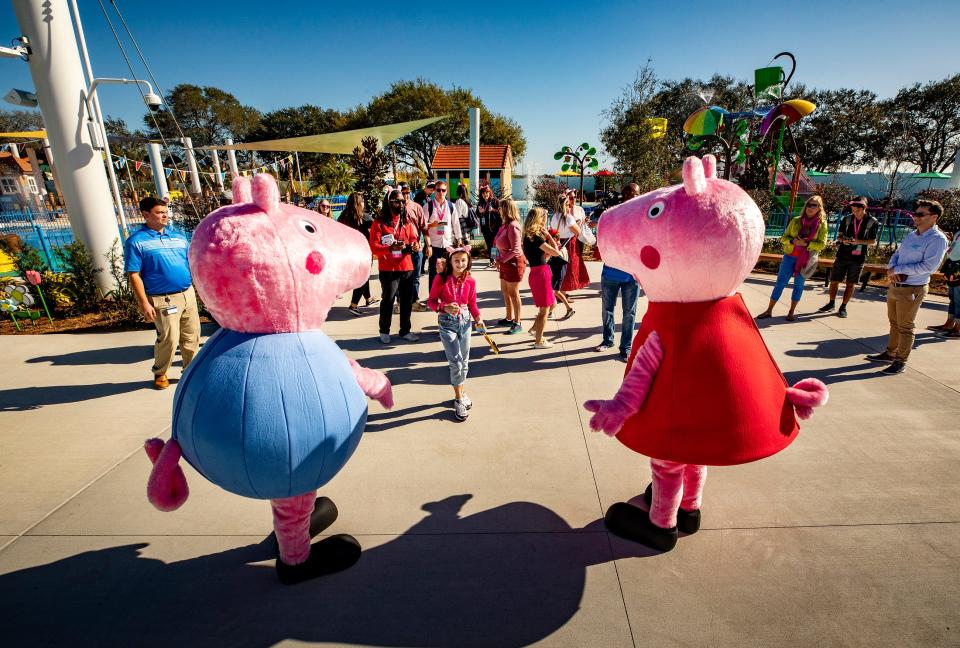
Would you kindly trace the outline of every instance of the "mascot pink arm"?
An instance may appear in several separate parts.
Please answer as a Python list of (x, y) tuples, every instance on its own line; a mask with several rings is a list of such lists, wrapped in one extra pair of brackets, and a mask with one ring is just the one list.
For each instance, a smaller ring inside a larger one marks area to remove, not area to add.
[(609, 436), (615, 436), (621, 429), (625, 421), (639, 410), (646, 398), (663, 357), (663, 351), (658, 334), (652, 332), (639, 351), (631, 368), (614, 398), (610, 400), (589, 400), (584, 403), (585, 409), (594, 413), (589, 422), (591, 428), (595, 431), (602, 431)]

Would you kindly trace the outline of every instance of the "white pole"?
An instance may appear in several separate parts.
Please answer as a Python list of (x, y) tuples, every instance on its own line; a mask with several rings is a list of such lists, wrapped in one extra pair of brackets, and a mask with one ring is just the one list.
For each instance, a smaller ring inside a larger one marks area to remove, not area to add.
[(480, 125), (480, 110), (476, 107), (472, 107), (468, 109), (470, 126), (469, 137), (470, 150), (469, 153), (469, 167), (470, 189), (471, 200), (475, 205), (478, 199), (480, 179), (479, 170), (479, 147)]
[[(235, 151), (231, 149), (228, 149), (227, 152), (229, 168), (233, 177), (239, 177), (240, 173), (237, 164), (236, 158)], [(229, 145), (233, 145), (234, 141), (230, 138), (225, 139), (225, 144)]]
[(950, 179), (947, 184), (947, 188), (960, 188), (960, 149), (958, 149), (954, 159), (953, 170)]
[(298, 152), (295, 151), (295, 156), (297, 172), (299, 187), (298, 194), (303, 197), (304, 190), (299, 158)]
[(192, 144), (192, 139), (189, 137), (184, 137), (182, 140), (186, 153), (189, 170), (191, 177), (191, 185), (190, 192), (195, 196), (199, 196), (202, 192), (197, 164)]
[[(94, 110), (93, 118), (100, 130), (106, 157), (106, 166), (111, 189), (115, 203), (115, 208), (125, 237), (127, 233), (126, 220), (120, 191), (113, 164), (113, 158), (109, 145), (108, 138), (96, 90), (94, 88), (90, 97)], [(92, 86), (94, 78), (80, 18), (75, 0), (71, 0), (71, 10), (82, 60), (88, 84)]]
[(166, 180), (166, 176), (162, 164), (162, 158), (159, 144), (152, 142), (148, 144), (148, 152), (153, 180), (155, 185), (158, 198), (163, 199), (169, 198), (169, 192)]
[(224, 191), (224, 185), (219, 159), (218, 150), (212, 150), (213, 158), (213, 166), (215, 174), (215, 180), (219, 191), (222, 192)]
[(105, 295), (116, 287), (105, 262), (105, 255), (115, 248), (119, 235), (117, 221), (114, 215), (109, 186), (100, 155), (92, 146), (89, 131), (82, 127), (82, 117), (85, 113), (84, 96), (87, 91), (77, 50), (73, 26), (66, 0), (46, 0), (42, 3), (31, 0), (13, 0), (13, 6), (22, 35), (28, 37), (31, 50), (29, 65), (51, 148), (58, 162), (63, 197), (76, 238), (85, 244), (94, 262), (96, 284)]

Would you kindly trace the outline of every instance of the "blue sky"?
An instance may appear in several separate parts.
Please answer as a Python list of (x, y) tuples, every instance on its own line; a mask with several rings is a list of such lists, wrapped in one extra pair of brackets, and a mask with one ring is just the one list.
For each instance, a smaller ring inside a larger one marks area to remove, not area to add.
[[(454, 3), (318, 2), (179, 1), (154, 2), (117, 1), (164, 90), (182, 82), (217, 86), (236, 95), (241, 102), (264, 111), (307, 103), (340, 109), (366, 102), (397, 80), (423, 77), (444, 86), (458, 85), (473, 89), (490, 109), (518, 120), (529, 141), (527, 160), (546, 172), (556, 170), (552, 154), (559, 146), (587, 141), (599, 146), (602, 113), (649, 58), (661, 78), (708, 77), (717, 72), (752, 79), (752, 69), (766, 65), (778, 51), (791, 50), (799, 59), (795, 80), (810, 86), (866, 88), (887, 97), (911, 82), (941, 79), (960, 70), (960, 55), (955, 40), (960, 28), (960, 3), (943, 0), (832, 2), (699, 2), (469, 2), (461, 12)], [(130, 76), (96, 0), (78, 0), (95, 76)], [(100, 94), (104, 112), (139, 127), (144, 108), (135, 88), (104, 87)], [(26, 64), (4, 58), (0, 62), (0, 95), (12, 87), (33, 89)], [(10, 2), (0, 3), (0, 42), (19, 34)]]

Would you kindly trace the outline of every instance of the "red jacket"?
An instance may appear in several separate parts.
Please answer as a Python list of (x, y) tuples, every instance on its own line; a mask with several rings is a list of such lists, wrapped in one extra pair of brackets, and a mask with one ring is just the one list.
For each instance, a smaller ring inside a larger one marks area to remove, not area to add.
[(683, 463), (707, 465), (731, 465), (751, 462), (777, 453), (793, 441), (799, 430), (792, 404), (786, 399), (787, 382), (774, 361), (741, 298), (738, 294), (715, 301), (691, 303), (651, 302), (635, 338), (627, 367), (629, 373), (636, 354), (652, 331), (657, 331), (664, 351), (663, 359), (644, 402), (638, 412), (626, 421), (617, 438), (632, 450), (650, 457)]
[[(380, 219), (375, 219), (371, 226), (369, 240), (371, 250), (378, 260), (379, 271), (413, 271), (413, 265), (410, 246), (419, 240), (418, 230), (414, 225), (405, 219), (402, 225), (398, 223), (399, 218), (395, 217), (392, 225), (386, 225)], [(390, 247), (381, 243), (382, 237), (388, 234), (393, 234), (396, 240), (405, 244), (400, 256), (395, 258)]]

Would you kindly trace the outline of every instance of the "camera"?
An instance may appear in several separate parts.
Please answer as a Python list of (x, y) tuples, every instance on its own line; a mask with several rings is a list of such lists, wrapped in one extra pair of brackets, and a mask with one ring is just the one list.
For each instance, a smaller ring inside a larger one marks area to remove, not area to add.
[(149, 92), (144, 95), (144, 101), (151, 112), (156, 112), (162, 109), (163, 101), (159, 95)]

